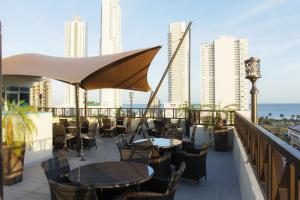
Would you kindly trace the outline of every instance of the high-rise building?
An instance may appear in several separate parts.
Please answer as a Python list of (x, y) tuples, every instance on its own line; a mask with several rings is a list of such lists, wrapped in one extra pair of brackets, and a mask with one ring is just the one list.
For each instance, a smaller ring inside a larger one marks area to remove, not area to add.
[[(87, 26), (86, 22), (81, 20), (80, 16), (75, 16), (73, 21), (69, 21), (65, 22), (65, 57), (71, 57), (69, 58), (78, 57), (83, 57), (87, 56)], [(65, 106), (75, 107), (75, 87), (69, 84), (65, 84), (64, 102)], [(80, 89), (79, 94), (79, 102), (81, 108), (84, 104), (84, 90)]]
[(244, 60), (246, 60), (248, 56), (248, 43), (247, 39), (237, 39), (230, 37), (223, 36), (211, 43), (206, 43), (201, 45), (201, 85), (202, 83), (201, 92), (201, 104), (204, 105), (210, 104), (211, 105), (219, 105), (223, 107), (228, 105), (235, 104), (237, 110), (245, 111), (249, 109), (248, 98), (248, 87), (245, 77), (245, 67)]
[[(190, 33), (185, 38), (169, 70), (168, 75), (168, 98), (169, 104), (173, 104), (181, 105), (186, 104), (190, 102), (190, 86), (189, 88), (190, 80)], [(180, 39), (183, 35), (188, 24), (184, 22), (172, 22), (169, 26), (168, 49), (168, 56), (169, 60), (170, 60), (175, 51)]]
[[(118, 53), (121, 51), (121, 11), (120, 7), (119, 0), (102, 0), (101, 13), (101, 36), (100, 49), (101, 55), (105, 55), (109, 54)], [(99, 99), (102, 107), (121, 107), (121, 90), (117, 89), (102, 89), (99, 93)]]
[(46, 78), (43, 78), (43, 80), (38, 82), (35, 82), (31, 88), (30, 89), (30, 105), (32, 105), (39, 108), (41, 107), (46, 108), (48, 108), (52, 106), (52, 97), (51, 80)]

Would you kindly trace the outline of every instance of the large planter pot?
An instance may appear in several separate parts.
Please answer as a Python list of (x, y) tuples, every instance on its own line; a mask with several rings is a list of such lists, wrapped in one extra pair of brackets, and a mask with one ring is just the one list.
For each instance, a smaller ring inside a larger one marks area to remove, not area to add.
[[(3, 179), (4, 185), (9, 186), (17, 183), (22, 181), (23, 175), (24, 160), (25, 154), (25, 144), (17, 147), (10, 145), (3, 144)], [(16, 151), (21, 152), (17, 154), (16, 156)]]
[(215, 151), (227, 151), (227, 143), (228, 133), (228, 129), (226, 126), (226, 128), (214, 130), (214, 137)]

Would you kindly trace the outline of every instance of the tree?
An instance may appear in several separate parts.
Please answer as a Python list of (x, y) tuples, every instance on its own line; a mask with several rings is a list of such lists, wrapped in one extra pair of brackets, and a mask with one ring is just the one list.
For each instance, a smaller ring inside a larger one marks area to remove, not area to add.
[(280, 118), (283, 119), (284, 118), (284, 114), (280, 114)]

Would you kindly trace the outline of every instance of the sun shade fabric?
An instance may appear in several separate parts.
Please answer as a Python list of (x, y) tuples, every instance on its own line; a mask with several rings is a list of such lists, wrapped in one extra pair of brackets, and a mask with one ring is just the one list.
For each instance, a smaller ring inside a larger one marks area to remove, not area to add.
[(48, 78), (62, 81), (71, 84), (80, 83), (80, 87), (88, 90), (106, 88), (114, 88), (147, 91), (151, 90), (147, 80), (148, 67), (149, 67), (154, 57), (160, 48), (160, 46), (156, 46), (156, 47), (125, 52), (114, 54), (93, 57), (71, 58), (55, 57), (36, 54), (22, 54), (9, 57), (3, 59), (3, 75), (16, 75), (39, 76), (47, 77)]

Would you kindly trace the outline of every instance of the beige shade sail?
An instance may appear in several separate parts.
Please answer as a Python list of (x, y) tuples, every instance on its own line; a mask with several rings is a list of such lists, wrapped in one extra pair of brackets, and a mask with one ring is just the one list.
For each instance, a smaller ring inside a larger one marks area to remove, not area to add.
[(3, 75), (26, 76), (41, 76), (65, 82), (71, 84), (79, 83), (81, 88), (88, 90), (106, 88), (114, 88), (135, 90), (142, 91), (147, 91), (151, 90), (147, 80), (148, 69), (154, 57), (161, 47), (162, 46), (155, 46), (157, 47), (148, 48), (101, 56), (76, 58), (68, 58), (47, 56), (39, 54), (22, 54), (9, 57), (3, 59), (2, 71)]

